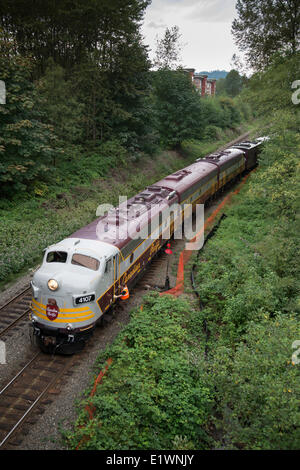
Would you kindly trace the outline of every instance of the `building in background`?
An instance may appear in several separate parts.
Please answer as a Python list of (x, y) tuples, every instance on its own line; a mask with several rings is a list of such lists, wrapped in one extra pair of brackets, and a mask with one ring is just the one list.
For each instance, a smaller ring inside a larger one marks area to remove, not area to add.
[(208, 77), (209, 76), (198, 73), (195, 72), (195, 69), (185, 69), (186, 72), (188, 72), (194, 85), (201, 95), (202, 96), (208, 95), (213, 96), (215, 95), (216, 91), (216, 79), (212, 78), (208, 78)]

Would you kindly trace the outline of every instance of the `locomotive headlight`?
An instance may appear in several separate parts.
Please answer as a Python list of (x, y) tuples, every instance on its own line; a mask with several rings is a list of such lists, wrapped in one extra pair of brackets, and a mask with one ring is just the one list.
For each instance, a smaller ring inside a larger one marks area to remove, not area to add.
[(48, 288), (52, 291), (53, 291), (57, 290), (59, 286), (58, 287), (58, 282), (54, 279), (50, 279), (47, 284), (48, 284)]

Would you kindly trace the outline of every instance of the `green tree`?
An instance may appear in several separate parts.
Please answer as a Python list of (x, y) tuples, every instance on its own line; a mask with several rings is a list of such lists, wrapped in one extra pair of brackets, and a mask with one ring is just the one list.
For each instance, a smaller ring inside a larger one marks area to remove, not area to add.
[(177, 69), (180, 65), (180, 53), (182, 48), (182, 44), (180, 42), (181, 35), (178, 26), (175, 26), (171, 28), (166, 28), (164, 35), (161, 39), (156, 39), (156, 56), (154, 60), (154, 66), (159, 69)]
[(152, 132), (151, 126), (152, 120), (152, 111), (149, 107), (149, 96), (151, 84), (149, 70), (151, 65), (148, 55), (147, 47), (143, 44), (141, 36), (139, 32), (135, 32), (119, 47), (118, 67), (117, 72), (113, 74), (109, 74), (109, 81), (111, 88), (112, 97), (117, 106), (117, 110), (110, 109), (111, 120), (110, 124), (113, 128), (115, 133), (124, 145), (132, 150), (145, 148), (145, 144), (149, 136)]
[(238, 95), (241, 92), (243, 85), (242, 77), (240, 76), (239, 72), (233, 69), (227, 74), (227, 75), (225, 79), (224, 86), (225, 91), (226, 91), (229, 96), (234, 97)]
[(36, 105), (36, 98), (30, 78), (32, 62), (14, 53), (14, 43), (0, 39), (0, 79), (6, 83), (6, 105), (0, 105), (0, 151), (1, 155), (0, 172), (1, 194), (13, 194), (17, 191), (26, 190), (33, 181), (46, 178), (50, 171), (55, 153), (56, 138), (50, 126), (42, 123), (42, 116)]
[[(200, 132), (198, 136), (209, 135), (207, 132), (211, 126), (215, 126), (222, 129), (229, 128), (234, 128), (240, 121), (240, 115), (238, 110), (234, 102), (231, 98), (225, 95), (214, 99), (209, 98), (201, 99), (201, 115), (202, 119), (201, 128)], [(213, 137), (213, 134), (210, 135)]]
[(198, 137), (204, 124), (203, 120), (202, 111), (201, 98), (192, 83), (188, 74), (181, 70), (175, 71), (164, 69), (153, 73), (154, 103), (156, 118), (156, 124), (163, 144), (172, 147), (178, 146), (183, 140)]
[(292, 101), (292, 95), (293, 91), (292, 86), (293, 82), (298, 79), (300, 72), (300, 51), (292, 56), (287, 57), (275, 55), (271, 64), (265, 70), (256, 72), (251, 78), (242, 93), (241, 98), (249, 103), (258, 115), (263, 116), (268, 115), (276, 111), (281, 112), (285, 109), (290, 110), (295, 114), (299, 108)]
[(44, 114), (47, 123), (51, 124), (55, 130), (56, 135), (60, 138), (61, 142), (73, 144), (82, 143), (84, 136), (84, 129), (85, 107), (83, 103), (79, 101), (76, 95), (78, 95), (78, 90), (74, 83), (71, 79), (67, 80), (65, 70), (60, 66), (54, 63), (53, 59), (49, 59), (45, 74), (36, 84), (36, 88), (39, 99), (39, 107)]
[(55, 2), (48, 0), (14, 0), (2, 0), (0, 6), (0, 25), (7, 36), (12, 35), (16, 41), (16, 45), (18, 52), (26, 56), (31, 55), (34, 59), (37, 66), (36, 73), (41, 74), (45, 71), (47, 61), (51, 56), (56, 63), (68, 69), (85, 60), (95, 50), (99, 50), (102, 67), (117, 69), (116, 53), (120, 45), (139, 28), (145, 10), (150, 0), (62, 0)]
[(237, 0), (236, 7), (238, 18), (233, 21), (232, 28), (232, 32), (238, 45), (242, 51), (246, 52), (246, 57), (249, 64), (255, 69), (260, 69), (269, 63), (273, 54), (278, 51), (282, 53), (291, 53), (295, 54), (299, 46), (300, 10), (300, 5), (298, 0)]
[(143, 139), (148, 134), (149, 114), (148, 108), (145, 103), (148, 98), (150, 85), (148, 72), (150, 67), (146, 47), (142, 44), (139, 32), (133, 32), (122, 45), (121, 43), (115, 53), (115, 64), (110, 68), (101, 62), (101, 51), (94, 51), (87, 60), (78, 65), (74, 70), (73, 82), (77, 83), (78, 97), (85, 105), (85, 111), (84, 126), (86, 139), (94, 143), (117, 137), (126, 147), (143, 147)]
[(149, 0), (63, 0), (59, 2), (29, 0), (29, 2), (4, 0), (0, 7), (0, 19), (7, 37), (14, 37), (18, 54), (33, 56), (34, 78), (40, 79), (37, 84), (42, 103), (41, 107), (47, 114), (47, 122), (56, 126), (58, 135), (68, 142), (77, 143), (84, 141), (94, 144), (117, 137), (128, 147), (143, 147), (148, 133), (149, 112), (146, 104), (149, 86), (148, 71), (150, 67), (147, 48), (142, 42), (140, 31), (141, 21)]
[(226, 94), (225, 85), (225, 78), (219, 78), (216, 83), (216, 94), (217, 96)]

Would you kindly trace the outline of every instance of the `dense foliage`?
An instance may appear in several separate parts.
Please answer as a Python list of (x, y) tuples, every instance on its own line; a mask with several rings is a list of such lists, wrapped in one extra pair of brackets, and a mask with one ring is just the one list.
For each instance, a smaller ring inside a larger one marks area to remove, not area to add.
[(165, 69), (154, 72), (153, 81), (153, 96), (157, 130), (160, 135), (162, 145), (173, 147), (179, 146), (183, 140), (190, 139), (205, 139), (206, 137), (213, 138), (217, 137), (216, 132), (211, 131), (212, 128), (219, 130), (227, 128), (235, 128), (242, 122), (242, 115), (232, 99), (225, 97), (218, 99), (204, 98), (199, 95), (189, 78), (188, 74), (181, 70), (173, 71)]
[(222, 441), (226, 447), (260, 449), (297, 449), (300, 443), (297, 428), (299, 413), (297, 403), (299, 399), (299, 366), (292, 363), (293, 343), (299, 336), (299, 277), (299, 220), (296, 216), (299, 210), (299, 170), (298, 165), (299, 139), (296, 133), (300, 118), (296, 121), (289, 121), (288, 127), (278, 124), (284, 134), (273, 138), (262, 153), (260, 160), (260, 170), (252, 176), (247, 191), (242, 192), (232, 209), (226, 212), (228, 216), (219, 229), (217, 237), (209, 242), (198, 262), (197, 289), (204, 307), (198, 314), (195, 322), (202, 324), (205, 319), (209, 332), (208, 340), (203, 333), (203, 340), (208, 342), (207, 380), (215, 390), (216, 410), (212, 420), (217, 428), (222, 430)]
[[(103, 165), (99, 148), (105, 142), (118, 140), (119, 145), (134, 153), (141, 151), (149, 152), (155, 144), (149, 111), (149, 62), (146, 48), (140, 34), (140, 24), (148, 1), (136, 0), (121, 1), (115, 0), (107, 2), (100, 1), (46, 2), (0, 2), (0, 36), (1, 60), (0, 79), (5, 81), (7, 92), (6, 105), (1, 106), (1, 117), (0, 126), (5, 126), (2, 136), (2, 172), (9, 177), (13, 170), (19, 183), (16, 188), (11, 178), (11, 188), (1, 184), (0, 194), (13, 196), (15, 191), (29, 190), (39, 182), (55, 184), (55, 177), (68, 161), (70, 170), (79, 155), (99, 154), (99, 166)], [(16, 159), (17, 170), (11, 167), (10, 156), (13, 152), (13, 144), (24, 161)], [(11, 129), (18, 121), (22, 121), (22, 128)], [(16, 135), (10, 140), (13, 130)]]
[[(174, 449), (183, 445), (187, 448), (192, 448), (193, 442), (197, 442), (200, 449), (207, 445), (207, 436), (204, 430), (211, 404), (209, 390), (203, 385), (201, 377), (192, 360), (192, 344), (195, 339), (190, 326), (191, 313), (189, 304), (182, 300), (175, 301), (172, 297), (161, 298), (157, 295), (146, 298), (142, 309), (136, 309), (132, 314), (129, 326), (124, 329), (112, 346), (106, 349), (98, 360), (100, 367), (108, 356), (113, 360), (107, 375), (98, 387), (99, 393), (91, 398), (87, 398), (86, 402), (94, 411), (93, 420), (87, 420), (88, 415), (85, 409), (80, 415), (76, 435), (69, 435), (69, 442), (71, 446), (88, 449)], [(87, 421), (86, 425), (80, 426)]]
[(217, 94), (219, 95), (223, 94), (227, 94), (228, 96), (233, 97), (237, 96), (242, 90), (244, 84), (245, 78), (241, 76), (237, 70), (233, 69), (226, 75), (226, 77), (218, 80), (217, 85)]
[(30, 62), (20, 56), (15, 56), (12, 51), (12, 45), (0, 40), (0, 80), (4, 80), (6, 87), (6, 105), (0, 105), (0, 153), (1, 157), (0, 168), (0, 174), (1, 192), (6, 194), (10, 191), (21, 191), (26, 189), (29, 182), (43, 178), (51, 171), (52, 162), (56, 137), (51, 126), (42, 122), (42, 111), (36, 107), (36, 95), (30, 79)]
[(1, 177), (0, 196), (16, 199), (27, 192), (38, 195), (44, 187), (53, 187), (57, 181), (81, 165), (86, 168), (92, 158), (101, 167), (106, 166), (106, 158), (102, 151), (104, 145), (116, 145), (120, 153), (134, 160), (145, 154), (153, 154), (162, 147), (177, 148), (184, 139), (203, 138), (208, 127), (207, 137), (213, 135), (209, 126), (235, 128), (242, 120), (235, 103), (203, 103), (191, 83), (188, 73), (174, 67), (179, 62), (180, 38), (179, 28), (175, 26), (166, 30), (164, 37), (158, 43), (156, 72), (151, 71), (147, 48), (143, 43), (140, 29), (143, 16), (149, 0), (112, 0), (108, 1), (92, 0), (77, 0), (56, 2), (46, 1), (6, 1), (0, 4), (0, 48), (1, 58), (0, 79), (5, 82), (7, 91), (6, 104), (0, 106), (1, 154)]
[[(240, 95), (239, 100), (248, 102), (255, 111), (256, 116), (262, 117), (267, 116), (270, 120), (270, 127), (274, 124), (279, 126), (278, 114), (285, 110), (289, 111), (290, 118), (297, 113), (297, 107), (293, 102), (292, 98), (293, 90), (292, 86), (294, 82), (298, 80), (300, 76), (300, 51), (289, 57), (284, 57), (277, 54), (273, 56), (270, 66), (263, 71), (256, 72), (251, 78), (247, 86)], [(285, 114), (281, 119), (286, 119)], [(259, 95), (259, 101), (257, 98)]]
[(248, 62), (255, 69), (262, 69), (271, 62), (273, 54), (279, 52), (282, 54), (295, 54), (299, 47), (300, 21), (300, 6), (298, 0), (237, 0), (236, 7), (238, 16), (234, 21), (232, 25), (232, 31), (237, 43), (241, 50), (245, 51)]
[[(5, 39), (13, 37), (16, 51), (22, 55), (33, 57), (36, 67), (35, 74), (39, 75), (45, 71), (47, 60), (52, 57), (56, 64), (66, 67), (69, 73), (76, 64), (80, 64), (96, 52), (100, 67), (112, 73), (122, 72), (122, 66), (119, 62), (120, 57), (124, 57), (124, 53), (129, 57), (132, 52), (131, 48), (137, 39), (140, 22), (150, 0), (61, 0), (57, 2), (41, 0), (2, 0), (0, 7), (0, 26), (3, 30)], [(128, 83), (125, 76), (124, 81)]]

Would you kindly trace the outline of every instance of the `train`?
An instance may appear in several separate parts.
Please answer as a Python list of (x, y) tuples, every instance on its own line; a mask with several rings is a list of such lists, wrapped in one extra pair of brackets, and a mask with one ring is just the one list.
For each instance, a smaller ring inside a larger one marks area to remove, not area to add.
[(92, 222), (61, 241), (46, 248), (41, 266), (35, 273), (31, 282), (32, 296), (30, 322), (35, 339), (40, 349), (47, 353), (73, 354), (82, 349), (98, 325), (102, 322), (104, 315), (116, 302), (128, 299), (130, 290), (147, 266), (174, 234), (177, 218), (181, 220), (185, 209), (188, 205), (193, 211), (197, 204), (205, 204), (220, 193), (228, 185), (256, 167), (260, 150), (267, 137), (262, 137), (251, 141), (243, 141), (221, 151), (213, 153), (166, 177), (148, 187), (133, 197), (106, 211)]

